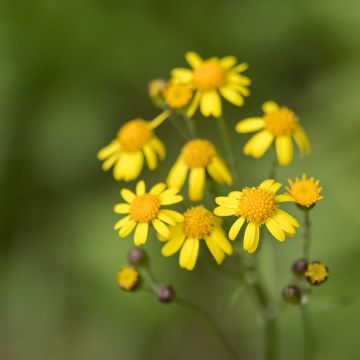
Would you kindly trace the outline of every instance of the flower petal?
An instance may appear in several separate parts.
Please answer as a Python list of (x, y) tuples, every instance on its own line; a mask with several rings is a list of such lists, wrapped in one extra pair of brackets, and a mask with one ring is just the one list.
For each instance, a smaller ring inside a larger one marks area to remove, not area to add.
[(189, 183), (189, 198), (193, 201), (197, 201), (202, 199), (204, 193), (205, 185), (205, 169), (201, 167), (197, 168), (193, 168), (190, 170)]
[(183, 160), (179, 158), (171, 169), (168, 175), (167, 180), (167, 185), (172, 188), (174, 188), (181, 189), (186, 179), (188, 168), (184, 161)]
[(206, 117), (212, 115), (215, 117), (220, 117), (222, 112), (221, 101), (219, 94), (215, 91), (210, 91), (208, 92), (204, 92), (201, 97), (200, 104), (200, 109), (202, 114)]
[(265, 224), (270, 233), (278, 240), (280, 241), (284, 241), (285, 240), (285, 236), (284, 232), (281, 228), (279, 224), (271, 217), (265, 221)]
[(162, 161), (165, 157), (165, 155), (166, 153), (164, 144), (155, 136), (154, 136), (150, 139), (149, 144), (157, 154)]
[(175, 232), (174, 229), (171, 231), (171, 235), (170, 240), (168, 240), (161, 250), (162, 255), (166, 256), (170, 256), (177, 252), (180, 249), (183, 244), (185, 239), (185, 235), (183, 231), (181, 229), (177, 229)]
[(262, 130), (251, 138), (245, 145), (243, 150), (246, 155), (250, 155), (256, 158), (260, 158), (266, 151), (274, 140), (274, 135), (270, 133), (270, 132), (266, 130)]
[(104, 160), (111, 155), (116, 152), (120, 149), (120, 145), (118, 141), (117, 140), (113, 140), (111, 143), (103, 148), (98, 152), (97, 157), (100, 160)]
[(219, 266), (223, 261), (225, 257), (225, 253), (224, 252), (218, 245), (214, 240), (212, 237), (208, 236), (205, 239), (206, 244), (209, 250)]
[(131, 203), (134, 200), (136, 196), (131, 190), (124, 188), (120, 191), (121, 198), (122, 197), (127, 203)]
[(119, 236), (123, 238), (129, 235), (132, 231), (137, 223), (135, 221), (130, 219), (122, 226), (118, 232)]
[(176, 68), (172, 70), (171, 75), (173, 79), (181, 83), (189, 83), (191, 82), (193, 77), (193, 73), (192, 70), (185, 68)]
[(256, 240), (259, 233), (259, 227), (256, 223), (250, 222), (249, 222), (246, 228), (244, 236), (243, 246), (246, 251), (248, 251), (256, 244)]
[(199, 67), (203, 61), (200, 56), (196, 53), (192, 51), (190, 51), (185, 54), (185, 57), (190, 66), (195, 69)]
[(244, 104), (244, 100), (243, 96), (233, 89), (234, 88), (223, 86), (225, 87), (220, 88), (220, 92), (223, 97), (231, 103), (237, 106), (240, 106)]
[(236, 211), (234, 209), (226, 208), (222, 206), (217, 206), (213, 211), (215, 215), (220, 216), (231, 216), (235, 215)]
[(114, 212), (118, 214), (128, 214), (130, 210), (130, 206), (129, 204), (121, 203), (120, 204), (116, 204), (114, 208)]
[(145, 145), (143, 148), (143, 149), (148, 166), (150, 170), (154, 170), (156, 168), (157, 164), (157, 158), (155, 153), (150, 145)]
[(237, 219), (231, 227), (229, 231), (229, 238), (230, 240), (234, 240), (237, 236), (241, 229), (245, 221), (245, 218), (241, 217)]
[(165, 183), (161, 182), (155, 185), (151, 188), (149, 193), (153, 195), (158, 195), (162, 193), (165, 189), (166, 187)]
[(199, 239), (187, 238), (180, 252), (179, 263), (181, 267), (186, 269), (188, 270), (192, 270), (195, 266), (198, 254), (199, 248)]
[(235, 130), (240, 133), (244, 133), (253, 132), (264, 128), (265, 124), (263, 118), (259, 117), (251, 117), (243, 120), (242, 120), (236, 124)]
[(224, 183), (228, 185), (232, 185), (233, 181), (233, 179), (229, 170), (222, 158), (218, 156), (214, 156), (211, 162), (207, 167), (209, 174), (214, 180), (220, 184)]
[(148, 223), (138, 223), (135, 230), (134, 241), (135, 245), (139, 246), (145, 243), (147, 238), (149, 225)]
[(130, 181), (136, 179), (139, 175), (142, 169), (143, 165), (144, 158), (142, 152), (140, 151), (136, 151), (138, 152), (130, 153), (124, 153), (122, 159), (121, 165), (124, 166), (123, 173), (125, 182), (126, 181)]
[(237, 61), (236, 57), (232, 56), (227, 56), (220, 59), (220, 63), (222, 67), (226, 70), (227, 70), (233, 67), (237, 62)]
[(278, 104), (273, 101), (268, 101), (264, 103), (263, 102), (262, 109), (265, 114), (269, 114), (273, 112), (279, 108)]
[(307, 154), (310, 153), (311, 147), (310, 142), (303, 128), (299, 125), (298, 126), (296, 130), (293, 135), (296, 142), (300, 150), (302, 156)]
[(169, 238), (170, 232), (169, 228), (160, 220), (156, 218), (152, 220), (152, 224), (157, 232), (164, 238), (167, 239)]
[(136, 195), (143, 195), (146, 191), (146, 186), (144, 180), (140, 180), (140, 182), (139, 180), (136, 186)]
[(283, 166), (289, 165), (291, 163), (293, 155), (293, 150), (292, 141), (290, 136), (281, 136), (276, 138), (275, 142), (276, 146), (276, 151), (279, 163)]

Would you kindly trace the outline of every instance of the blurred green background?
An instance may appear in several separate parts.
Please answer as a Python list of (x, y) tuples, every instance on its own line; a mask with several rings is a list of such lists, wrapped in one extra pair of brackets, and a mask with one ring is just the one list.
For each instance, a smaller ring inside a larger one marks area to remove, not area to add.
[[(314, 236), (311, 258), (325, 260), (331, 271), (331, 280), (314, 291), (310, 307), (316, 338), (318, 359), (358, 359), (360, 355), (358, 336), (360, 329), (359, 286), (359, 241), (360, 219), (358, 215), (360, 163), (360, 3), (354, 0), (280, 1), (198, 1), (42, 0), (0, 0), (0, 359), (15, 359), (224, 359), (223, 349), (207, 325), (195, 315), (176, 305), (161, 305), (147, 293), (127, 294), (117, 288), (114, 281), (117, 268), (125, 263), (131, 239), (119, 239), (112, 228), (116, 218), (111, 208), (119, 199), (118, 190), (125, 184), (115, 182), (110, 173), (103, 173), (96, 158), (97, 150), (108, 143), (123, 122), (138, 116), (150, 119), (159, 114), (147, 97), (147, 83), (155, 77), (167, 77), (172, 67), (185, 65), (184, 52), (194, 50), (206, 57), (232, 54), (251, 65), (247, 75), (253, 80), (252, 95), (241, 109), (227, 104), (224, 111), (230, 128), (243, 117), (259, 114), (262, 101), (272, 99), (293, 108), (299, 115), (312, 141), (313, 155), (278, 171), (278, 179), (282, 182), (305, 171), (321, 180), (325, 199), (312, 211)], [(203, 260), (192, 273), (177, 266), (177, 256), (165, 259), (159, 254), (160, 244), (152, 238), (147, 245), (156, 274), (164, 282), (172, 283), (183, 297), (190, 298), (214, 314), (244, 359), (263, 359), (263, 338), (253, 301), (232, 281), (203, 265), (212, 261), (203, 251)], [(299, 252), (300, 240), (298, 236), (280, 244), (266, 237), (260, 256), (269, 290), (277, 297), (291, 278), (289, 268)], [(302, 359), (302, 334), (298, 308), (289, 307), (280, 315), (281, 359)], [(258, 161), (244, 157), (241, 149), (248, 137), (233, 134), (233, 144), (239, 160), (242, 185), (258, 184), (269, 173), (270, 154)], [(164, 167), (168, 168), (177, 155), (182, 142), (168, 122), (156, 132), (167, 144), (168, 154)], [(198, 131), (218, 143), (215, 119), (197, 118)], [(143, 175), (150, 183), (159, 180), (146, 170)], [(288, 205), (288, 211), (300, 218), (301, 212)], [(277, 255), (276, 268), (271, 257)]]

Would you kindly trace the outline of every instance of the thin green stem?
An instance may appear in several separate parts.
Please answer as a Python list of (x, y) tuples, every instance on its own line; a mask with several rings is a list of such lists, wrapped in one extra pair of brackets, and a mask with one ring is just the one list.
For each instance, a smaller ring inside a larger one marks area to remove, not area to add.
[(275, 150), (275, 146), (274, 148), (274, 152), (272, 161), (270, 169), (269, 176), (270, 179), (274, 179), (276, 178), (277, 168), (278, 163)]
[(183, 139), (183, 140), (187, 141), (192, 137), (184, 131), (180, 125), (177, 119), (175, 118), (174, 117), (173, 112), (171, 112), (170, 117), (170, 121), (173, 126), (178, 133)]
[(218, 126), (220, 134), (226, 154), (234, 179), (235, 185), (239, 187), (239, 178), (238, 176), (236, 160), (232, 151), (232, 148), (230, 138), (226, 124), (223, 117), (221, 116), (216, 119), (217, 121)]
[(311, 229), (310, 212), (307, 208), (305, 211), (304, 209), (304, 227), (303, 242), (302, 246), (301, 255), (305, 260), (309, 260), (311, 241)]
[(185, 121), (187, 128), (188, 131), (192, 138), (196, 138), (197, 137), (196, 132), (195, 122), (194, 122), (193, 118), (190, 118), (184, 114), (183, 113), (183, 117)]
[(212, 316), (206, 311), (196, 304), (184, 299), (178, 298), (174, 302), (189, 309), (196, 313), (204, 319), (209, 325), (213, 330), (215, 334), (224, 347), (227, 351), (231, 359), (239, 359), (240, 357), (227, 338)]

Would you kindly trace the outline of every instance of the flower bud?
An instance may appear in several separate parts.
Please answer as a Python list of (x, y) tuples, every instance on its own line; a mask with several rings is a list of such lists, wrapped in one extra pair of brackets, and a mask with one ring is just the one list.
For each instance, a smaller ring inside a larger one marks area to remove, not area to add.
[(305, 273), (305, 276), (311, 285), (318, 285), (324, 283), (327, 279), (329, 275), (329, 271), (327, 267), (324, 263), (317, 261), (313, 261), (307, 265), (307, 269)]
[(141, 277), (139, 273), (135, 268), (127, 266), (120, 268), (117, 273), (116, 281), (119, 287), (124, 290), (126, 291), (130, 291), (134, 290), (139, 286), (141, 279)]
[(156, 290), (156, 295), (158, 300), (163, 303), (169, 303), (173, 300), (175, 296), (175, 292), (174, 288), (170, 285), (166, 285), (168, 284), (164, 285), (159, 285)]
[(301, 299), (301, 292), (299, 288), (295, 285), (288, 285), (283, 289), (282, 294), (282, 296), (284, 300), (288, 303), (295, 304), (299, 304)]
[(294, 274), (301, 277), (302, 276), (304, 276), (306, 269), (307, 271), (308, 262), (304, 259), (298, 259), (292, 266), (292, 270)]
[(144, 250), (140, 248), (133, 248), (129, 250), (128, 255), (128, 260), (131, 264), (140, 266), (145, 264), (148, 260), (147, 254), (146, 254), (145, 250)]
[(150, 82), (148, 86), (148, 91), (150, 98), (153, 102), (155, 106), (162, 108), (165, 106), (164, 93), (165, 90), (167, 85), (167, 81), (163, 79), (155, 79)]

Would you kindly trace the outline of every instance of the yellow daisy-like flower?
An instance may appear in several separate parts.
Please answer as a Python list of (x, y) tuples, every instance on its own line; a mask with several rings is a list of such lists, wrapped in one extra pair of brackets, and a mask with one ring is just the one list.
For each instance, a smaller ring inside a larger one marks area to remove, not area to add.
[(162, 249), (163, 256), (170, 256), (180, 250), (179, 262), (179, 266), (188, 270), (194, 270), (199, 252), (200, 240), (204, 240), (209, 250), (219, 266), (223, 261), (226, 254), (231, 255), (234, 251), (221, 226), (221, 220), (217, 218), (208, 210), (203, 205), (190, 208), (184, 212), (184, 221), (170, 228), (170, 235), (169, 239)]
[(182, 109), (188, 105), (192, 97), (193, 93), (193, 92), (190, 86), (185, 84), (170, 82), (166, 88), (164, 92), (164, 94), (165, 100), (168, 106), (173, 109)]
[(169, 111), (165, 111), (151, 121), (146, 121), (142, 119), (136, 119), (129, 121), (122, 126), (118, 132), (116, 139), (98, 152), (98, 159), (104, 161), (102, 165), (103, 170), (106, 171), (113, 167), (113, 174), (115, 179), (129, 181), (136, 179), (139, 175), (143, 167), (144, 160), (144, 156), (150, 169), (153, 170), (157, 167), (158, 158), (162, 160), (165, 156), (165, 149), (164, 145), (155, 135), (153, 130), (163, 122), (169, 115)]
[(260, 227), (265, 224), (270, 233), (279, 241), (284, 241), (286, 235), (291, 236), (295, 235), (295, 227), (299, 227), (298, 221), (290, 215), (277, 207), (280, 202), (293, 201), (292, 197), (287, 194), (275, 195), (282, 185), (272, 179), (267, 179), (261, 183), (259, 187), (246, 187), (239, 191), (230, 192), (227, 197), (217, 197), (215, 200), (219, 206), (215, 208), (214, 213), (219, 216), (235, 216), (239, 217), (231, 227), (229, 233), (230, 240), (235, 240), (245, 221), (247, 221), (243, 244), (244, 249), (250, 253), (255, 252), (258, 246)]
[(178, 222), (183, 221), (183, 216), (179, 213), (175, 211), (161, 208), (162, 206), (174, 204), (181, 202), (183, 197), (177, 194), (179, 190), (170, 188), (166, 189), (165, 183), (159, 183), (152, 187), (147, 194), (145, 183), (142, 179), (136, 186), (136, 194), (130, 190), (123, 188), (120, 192), (121, 197), (127, 202), (115, 205), (114, 212), (120, 214), (128, 214), (116, 223), (114, 227), (118, 232), (119, 236), (123, 238), (129, 235), (135, 228), (134, 241), (135, 245), (139, 246), (145, 243), (147, 239), (150, 224), (155, 228), (156, 232), (166, 239), (169, 238), (170, 232), (167, 224), (174, 225)]
[(233, 180), (229, 171), (225, 163), (218, 154), (215, 147), (210, 141), (201, 139), (195, 139), (186, 143), (183, 147), (181, 153), (176, 162), (170, 171), (167, 179), (167, 183), (169, 187), (181, 189), (186, 179), (188, 173), (190, 170), (189, 181), (189, 197), (193, 202), (202, 199), (205, 187), (206, 171), (214, 181), (220, 184), (226, 184), (231, 185)]
[(249, 95), (248, 87), (250, 84), (250, 79), (240, 73), (247, 69), (248, 65), (244, 63), (236, 65), (237, 59), (233, 56), (227, 56), (221, 59), (214, 57), (203, 61), (200, 56), (194, 52), (187, 52), (185, 56), (192, 69), (182, 68), (175, 68), (171, 73), (172, 79), (176, 82), (190, 85), (196, 92), (192, 102), (188, 109), (187, 116), (192, 117), (200, 104), (200, 112), (206, 117), (210, 116), (219, 117), (222, 115), (222, 107), (220, 94), (228, 101), (237, 106), (243, 105), (244, 101), (244, 97)]
[(127, 267), (122, 267), (117, 273), (116, 281), (119, 287), (120, 287), (124, 290), (128, 291), (133, 290), (139, 285), (140, 279), (140, 275), (138, 271), (135, 268), (126, 266)]
[(312, 206), (317, 202), (323, 198), (323, 196), (319, 194), (323, 188), (319, 186), (321, 181), (315, 180), (312, 176), (309, 180), (304, 173), (301, 179), (297, 178), (294, 183), (291, 179), (287, 179), (291, 188), (286, 188), (287, 192), (293, 197), (295, 202), (299, 205), (308, 208)]
[(245, 154), (259, 159), (267, 150), (274, 141), (278, 160), (281, 166), (285, 166), (291, 163), (293, 156), (292, 136), (299, 147), (302, 156), (310, 152), (310, 143), (306, 134), (299, 122), (299, 120), (295, 113), (286, 107), (279, 107), (275, 102), (269, 101), (263, 104), (262, 108), (264, 112), (264, 116), (247, 118), (239, 122), (236, 126), (236, 131), (240, 133), (247, 133), (261, 130), (246, 143), (243, 150)]
[(305, 273), (305, 276), (307, 279), (311, 284), (316, 285), (320, 284), (326, 281), (329, 275), (329, 271), (325, 264), (322, 263), (317, 261), (315, 261), (308, 264), (307, 269)]

